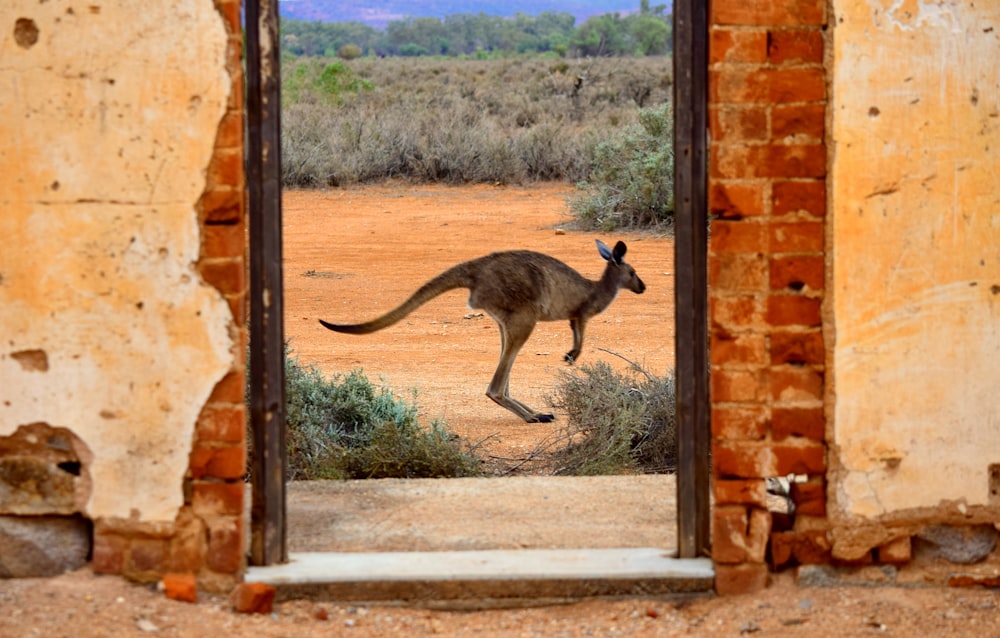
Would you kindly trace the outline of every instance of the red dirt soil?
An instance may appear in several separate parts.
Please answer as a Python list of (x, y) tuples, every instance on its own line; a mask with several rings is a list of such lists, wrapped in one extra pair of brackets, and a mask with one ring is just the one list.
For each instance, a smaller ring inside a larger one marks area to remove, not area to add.
[[(360, 368), (375, 381), (382, 380), (400, 396), (408, 398), (415, 389), (422, 419), (443, 421), (449, 430), (473, 444), (484, 440), (480, 454), (508, 458), (521, 458), (559, 428), (559, 415), (553, 424), (527, 424), (484, 396), (498, 361), (501, 343), (497, 326), (489, 316), (467, 308), (468, 291), (453, 290), (426, 304), (398, 324), (366, 336), (338, 334), (319, 326), (318, 318), (337, 323), (355, 323), (372, 319), (397, 306), (426, 281), (454, 264), (498, 250), (525, 249), (551, 254), (593, 280), (599, 278), (605, 263), (596, 250), (595, 238), (612, 245), (621, 238), (629, 245), (626, 259), (648, 286), (642, 296), (623, 290), (613, 304), (589, 323), (580, 363), (606, 361), (618, 369), (628, 366), (624, 360), (600, 349), (610, 350), (660, 376), (673, 367), (673, 240), (640, 233), (587, 233), (571, 230), (567, 201), (575, 189), (562, 184), (542, 184), (523, 187), (478, 185), (461, 187), (393, 185), (326, 191), (292, 191), (284, 198), (285, 329), (296, 357), (330, 375)], [(550, 411), (546, 399), (553, 395), (560, 373), (568, 369), (562, 358), (573, 344), (568, 322), (540, 322), (512, 368), (510, 394), (540, 411)]]

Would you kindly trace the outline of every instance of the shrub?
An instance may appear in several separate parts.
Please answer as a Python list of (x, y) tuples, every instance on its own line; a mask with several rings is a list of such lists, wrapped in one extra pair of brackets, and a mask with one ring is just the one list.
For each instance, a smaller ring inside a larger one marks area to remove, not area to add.
[(643, 472), (655, 473), (673, 471), (676, 465), (675, 386), (673, 373), (657, 378), (634, 364), (625, 372), (616, 372), (608, 363), (600, 362), (593, 365), (581, 365), (578, 371), (563, 372), (552, 404), (566, 414), (567, 424), (562, 437), (569, 442), (566, 446), (551, 453), (555, 474), (586, 475)]
[(304, 367), (287, 352), (285, 363), (286, 385), (286, 440), (289, 480), (363, 478), (472, 476), (479, 473), (480, 462), (437, 422), (425, 429), (418, 425), (416, 404), (398, 400), (387, 387), (375, 387), (359, 369), (327, 380), (312, 366)]
[(588, 193), (571, 199), (570, 206), (584, 227), (606, 231), (624, 227), (672, 225), (674, 209), (673, 172), (674, 168), (673, 117), (671, 105), (664, 104), (658, 107), (640, 110), (638, 124), (627, 127), (610, 140), (597, 144), (594, 150), (592, 174), (580, 187)]
[[(473, 60), (361, 57), (348, 62), (298, 58), (283, 61), (282, 161), (284, 186), (321, 187), (376, 182), (394, 178), (455, 183), (478, 182), (522, 183), (539, 180), (558, 180), (573, 183), (590, 178), (595, 146), (622, 127), (639, 122), (640, 102), (653, 105), (666, 101), (671, 83), (669, 58), (570, 60), (531, 58)], [(334, 66), (328, 74), (332, 90), (319, 80), (326, 66)]]
[(362, 49), (358, 45), (352, 44), (346, 44), (337, 49), (337, 56), (345, 60), (352, 60), (361, 56), (362, 54)]

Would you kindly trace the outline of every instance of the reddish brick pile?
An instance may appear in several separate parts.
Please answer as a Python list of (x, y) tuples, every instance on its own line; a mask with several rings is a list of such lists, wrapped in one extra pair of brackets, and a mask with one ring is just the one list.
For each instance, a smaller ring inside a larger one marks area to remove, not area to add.
[[(721, 593), (751, 591), (765, 586), (769, 567), (794, 562), (817, 562), (827, 551), (825, 486), (826, 454), (823, 404), (825, 351), (821, 315), (824, 286), (824, 230), (827, 155), (824, 137), (827, 96), (824, 60), (825, 0), (716, 0), (711, 4), (709, 88), (710, 155), (709, 202), (713, 216), (709, 260), (714, 496), (712, 553), (716, 568), (716, 589)], [(779, 529), (766, 506), (765, 477), (804, 474), (809, 479), (793, 488), (796, 516), (795, 529)]]
[(245, 560), (243, 508), (245, 488), (246, 455), (244, 385), (244, 356), (247, 337), (245, 308), (247, 291), (243, 149), (243, 108), (242, 43), (239, 0), (214, 0), (228, 30), (227, 66), (232, 82), (227, 109), (217, 131), (214, 154), (207, 172), (205, 190), (198, 204), (202, 241), (199, 271), (204, 280), (217, 288), (228, 302), (233, 314), (232, 330), (236, 347), (234, 367), (215, 387), (198, 420), (184, 488), (185, 502), (173, 524), (147, 524), (121, 519), (95, 521), (92, 566), (97, 573), (121, 574), (133, 579), (150, 582), (159, 580), (164, 574), (195, 575), (200, 586), (214, 591), (228, 591), (242, 575)]

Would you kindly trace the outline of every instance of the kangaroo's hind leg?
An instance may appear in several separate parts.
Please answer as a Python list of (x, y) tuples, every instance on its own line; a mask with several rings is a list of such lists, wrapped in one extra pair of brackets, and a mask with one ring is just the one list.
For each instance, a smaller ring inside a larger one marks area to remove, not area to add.
[(515, 360), (521, 348), (527, 340), (533, 330), (535, 322), (530, 318), (511, 317), (503, 321), (497, 319), (501, 334), (501, 356), (496, 371), (486, 393), (488, 397), (502, 407), (507, 409), (529, 423), (540, 422), (551, 422), (554, 418), (553, 414), (537, 412), (509, 395), (509, 378)]

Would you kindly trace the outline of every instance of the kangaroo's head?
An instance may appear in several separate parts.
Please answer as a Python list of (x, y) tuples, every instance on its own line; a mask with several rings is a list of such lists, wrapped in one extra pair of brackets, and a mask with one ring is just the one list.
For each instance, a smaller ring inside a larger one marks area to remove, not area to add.
[(596, 240), (600, 255), (608, 262), (602, 280), (610, 282), (617, 289), (627, 289), (637, 294), (644, 293), (645, 285), (636, 273), (635, 269), (623, 260), (627, 250), (626, 243), (618, 241), (613, 250), (601, 241)]

